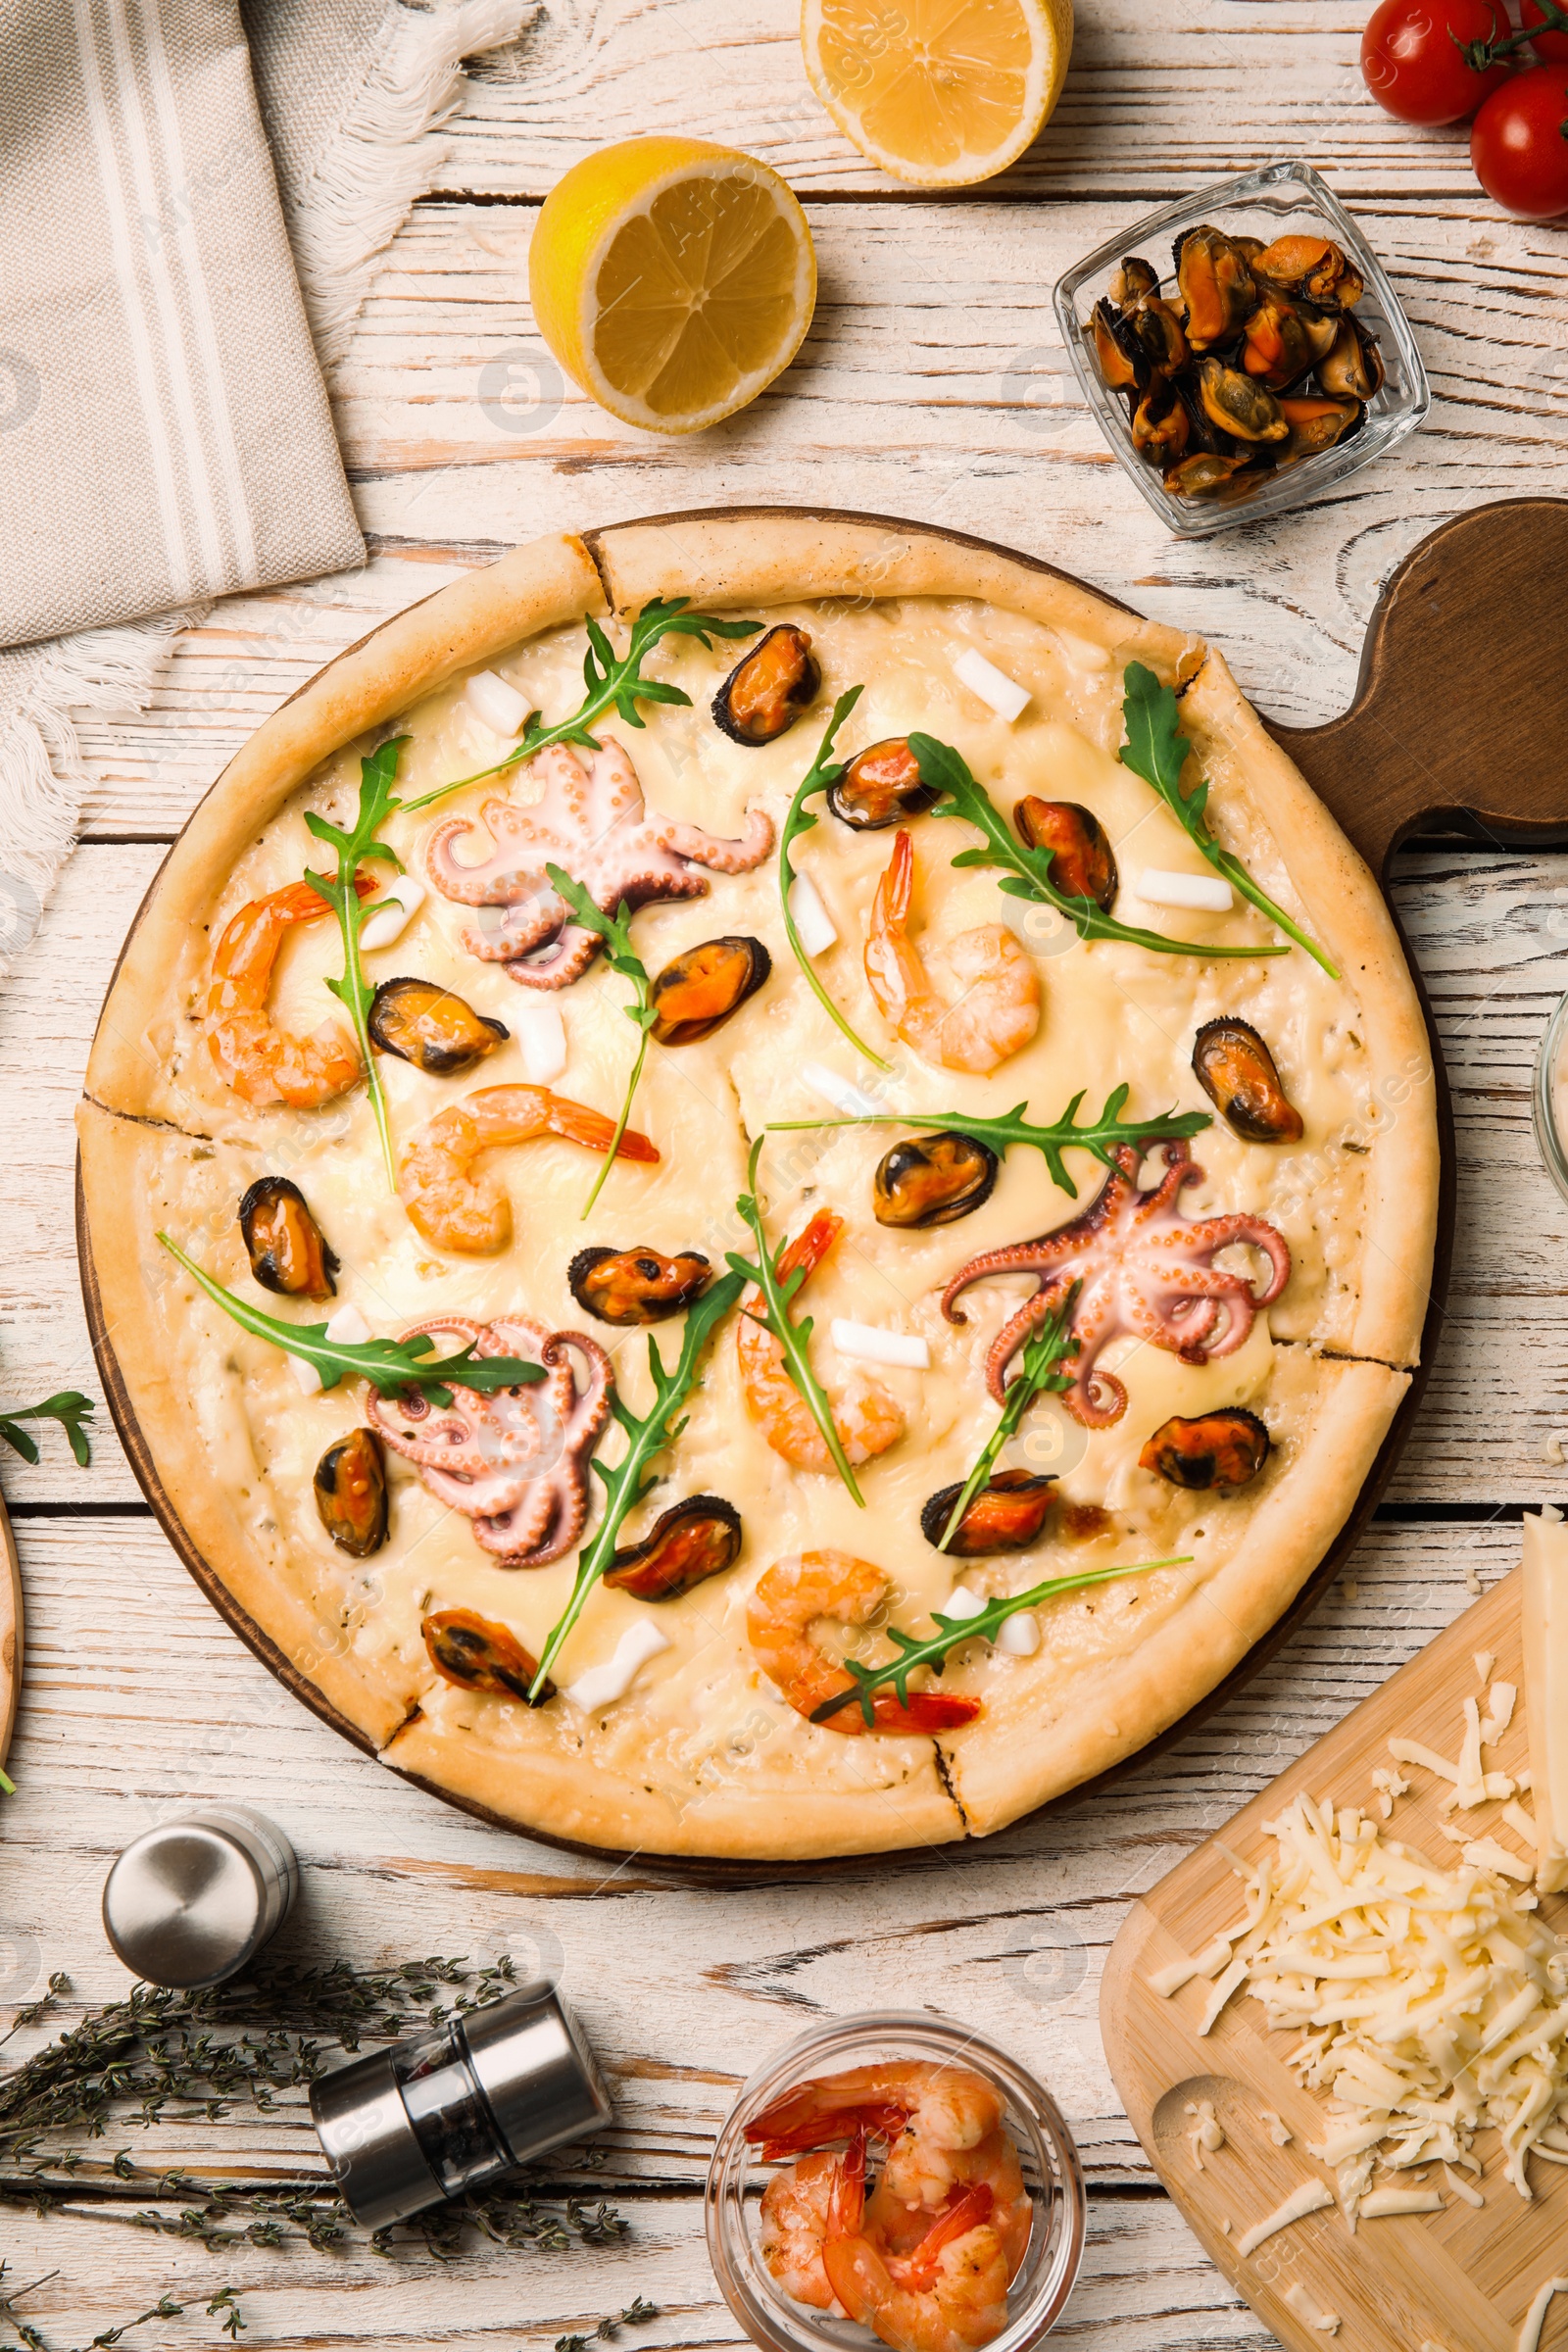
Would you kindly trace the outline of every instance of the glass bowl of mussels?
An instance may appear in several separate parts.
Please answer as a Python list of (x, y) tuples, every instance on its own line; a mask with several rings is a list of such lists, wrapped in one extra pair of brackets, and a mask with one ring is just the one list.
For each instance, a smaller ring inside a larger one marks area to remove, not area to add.
[(1148, 216), (1063, 275), (1055, 291), (1056, 316), (1078, 380), (1119, 462), (1168, 529), (1182, 538), (1199, 538), (1318, 500), (1416, 428), (1430, 406), (1430, 386), (1408, 322), (1382, 266), (1318, 173), (1304, 163), (1286, 161), (1222, 183)]

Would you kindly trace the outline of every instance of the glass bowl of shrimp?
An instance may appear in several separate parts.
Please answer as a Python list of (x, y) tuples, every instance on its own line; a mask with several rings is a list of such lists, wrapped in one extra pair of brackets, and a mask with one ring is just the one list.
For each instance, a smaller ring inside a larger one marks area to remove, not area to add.
[(1046, 2088), (997, 2045), (956, 2022), (923, 2012), (856, 2015), (810, 2031), (749, 2079), (716, 2140), (706, 2190), (706, 2234), (715, 2278), (738, 2324), (766, 2352), (856, 2352), (876, 2340), (902, 2352), (1023, 2352), (1046, 2336), (1067, 2301), (1083, 2253), (1087, 2209), (1081, 2168), (1067, 2126)]

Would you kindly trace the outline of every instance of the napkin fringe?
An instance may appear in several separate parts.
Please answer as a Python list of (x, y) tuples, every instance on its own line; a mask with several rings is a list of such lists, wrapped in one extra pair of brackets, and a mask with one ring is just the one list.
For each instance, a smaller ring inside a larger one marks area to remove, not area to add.
[[(74, 845), (81, 807), (92, 780), (81, 755), (74, 714), (91, 710), (122, 718), (141, 712), (150, 702), (176, 632), (199, 623), (209, 608), (205, 605), (131, 624), (84, 632), (0, 658), (0, 861), (6, 870), (0, 881), (24, 885), (35, 914)], [(0, 923), (0, 971), (25, 943), (25, 937), (8, 938)], [(0, 893), (0, 916), (20, 899), (15, 890)]]
[(311, 177), (308, 188), (288, 223), (308, 313), (322, 366), (328, 369), (343, 359), (379, 253), (394, 239), (414, 202), (429, 187), (433, 157), (420, 143), (425, 133), (450, 118), (463, 100), (462, 59), (514, 39), (533, 11), (527, 0), (462, 0), (450, 10), (416, 13), (397, 0), (381, 26), (373, 65)]

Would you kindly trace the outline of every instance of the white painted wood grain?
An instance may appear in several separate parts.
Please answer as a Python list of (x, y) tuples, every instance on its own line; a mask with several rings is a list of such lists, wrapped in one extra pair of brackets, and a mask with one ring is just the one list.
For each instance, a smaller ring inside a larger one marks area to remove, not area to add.
[[(1129, 0), (1079, 0), (1072, 65), (1053, 121), (1019, 164), (994, 186), (1053, 198), (1133, 194), (1146, 209), (1180, 191), (1282, 156), (1301, 156), (1319, 166), (1342, 193), (1470, 200), (1478, 217), (1491, 211), (1474, 187), (1463, 130), (1413, 135), (1373, 105), (1357, 71), (1363, 0), (1165, 0), (1155, 13)], [(477, 64), (441, 182), (451, 190), (541, 197), (571, 163), (602, 141), (655, 131), (681, 131), (746, 148), (780, 170), (801, 192), (864, 195), (898, 190), (838, 133), (810, 92), (800, 58), (795, 0), (734, 0), (716, 32), (712, 9), (698, 0), (548, 0), (518, 44)]]
[[(722, 502), (835, 504), (967, 529), (1060, 564), (1145, 611), (1211, 635), (1265, 710), (1314, 724), (1348, 702), (1368, 613), (1393, 566), (1444, 516), (1486, 499), (1568, 489), (1568, 242), (1502, 220), (1471, 181), (1463, 132), (1410, 133), (1370, 106), (1353, 64), (1366, 0), (1081, 0), (1077, 51), (1058, 111), (1034, 152), (987, 191), (932, 202), (886, 182), (844, 144), (804, 85), (791, 0), (547, 0), (520, 44), (480, 64), (450, 139), (442, 196), (418, 207), (391, 249), (333, 392), (371, 562), (364, 572), (222, 603), (187, 637), (142, 720), (82, 728), (96, 782), (83, 848), (0, 1002), (0, 1114), (9, 1183), (0, 1284), (0, 1401), (94, 1379), (72, 1245), (72, 1105), (119, 941), (173, 832), (250, 730), (333, 654), (414, 599), (535, 533)], [(173, 2290), (188, 2316), (141, 2331), (147, 2351), (217, 2340), (201, 2306), (220, 2282), (239, 2285), (250, 2346), (547, 2346), (645, 2293), (663, 2317), (619, 2342), (653, 2352), (737, 2341), (707, 2269), (697, 2186), (733, 2086), (760, 2057), (824, 2012), (912, 2000), (971, 2017), (1043, 2072), (1068, 2112), (1095, 2187), (1089, 2256), (1063, 2328), (1102, 2352), (1194, 2352), (1269, 2343), (1155, 2191), (1105, 2076), (1095, 2019), (1100, 1968), (1127, 1902), (1383, 1681), (1517, 1556), (1517, 1527), (1453, 1517), (1464, 1507), (1568, 1499), (1568, 1473), (1540, 1459), (1544, 1438), (1568, 1433), (1568, 1213), (1534, 1158), (1527, 1089), (1539, 1031), (1568, 980), (1568, 861), (1464, 851), (1401, 858), (1396, 898), (1433, 996), (1454, 1094), (1461, 1185), (1453, 1295), (1423, 1415), (1391, 1495), (1429, 1523), (1374, 1525), (1346, 1578), (1274, 1662), (1198, 1735), (1102, 1792), (980, 1846), (722, 1889), (634, 1862), (618, 1869), (472, 1823), (355, 1753), (289, 1698), (210, 1610), (150, 1519), (107, 1427), (84, 1474), (50, 1431), (40, 1468), (0, 1464), (19, 1516), (31, 1649), (12, 1765), (20, 1794), (0, 1806), (0, 2019), (63, 1962), (85, 2002), (124, 1986), (96, 1920), (100, 1881), (117, 1848), (148, 1822), (207, 1797), (244, 1797), (277, 1814), (308, 1864), (295, 1948), (376, 1961), (435, 1950), (559, 1959), (617, 2097), (600, 2180), (634, 2224), (625, 2246), (564, 2256), (475, 2254), (459, 2267), (256, 2249), (218, 2259), (88, 2212), (5, 2224), (6, 2284), (59, 2271), (20, 2311), (54, 2346), (83, 2342)], [(1061, 269), (1175, 193), (1275, 155), (1300, 153), (1324, 167), (1395, 275), (1434, 381), (1427, 428), (1327, 508), (1186, 548), (1166, 536), (1111, 463), (1069, 378), (1049, 301)], [(782, 168), (806, 200), (822, 270), (819, 312), (800, 362), (753, 411), (692, 443), (662, 443), (606, 418), (558, 376), (533, 332), (524, 270), (537, 200), (587, 147), (632, 132), (684, 128), (743, 145)], [(312, 2144), (299, 2110), (133, 2139), (133, 2154), (294, 2170)]]

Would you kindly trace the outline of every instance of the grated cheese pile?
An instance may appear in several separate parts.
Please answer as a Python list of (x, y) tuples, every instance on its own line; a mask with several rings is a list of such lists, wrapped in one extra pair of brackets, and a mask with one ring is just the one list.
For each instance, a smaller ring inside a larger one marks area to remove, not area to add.
[(1254, 1869), (1229, 1855), (1248, 1887), (1246, 1915), (1200, 1955), (1150, 1980), (1163, 1993), (1195, 1976), (1211, 1978), (1199, 2030), (1206, 2034), (1233, 1994), (1243, 1988), (1265, 2005), (1271, 2030), (1299, 2030), (1304, 2037), (1287, 2059), (1306, 2087), (1329, 2100), (1328, 2130), (1307, 2152), (1335, 2169), (1346, 2221), (1442, 2207), (1435, 2187), (1410, 2184), (1411, 2168), (1442, 2162), (1458, 2177), (1482, 2172), (1471, 2142), (1487, 2127), (1499, 2131), (1507, 2179), (1529, 2199), (1528, 2156), (1568, 2166), (1568, 1948), (1533, 1916), (1538, 1901), (1471, 1849), (1446, 1868), (1392, 1838), (1355, 1807), (1335, 1810), (1302, 1794), (1268, 1829), (1276, 1849)]

